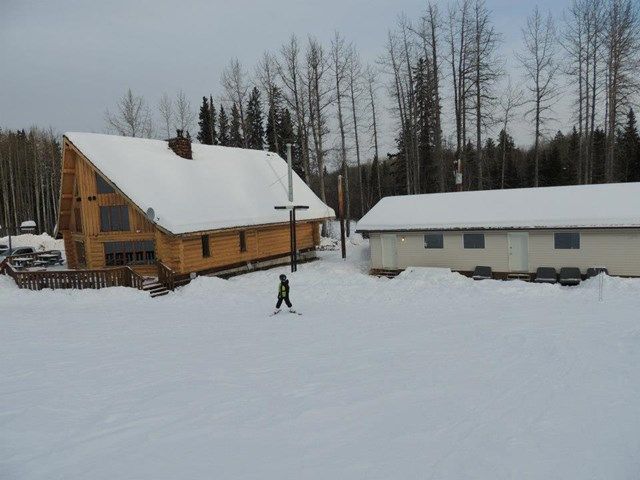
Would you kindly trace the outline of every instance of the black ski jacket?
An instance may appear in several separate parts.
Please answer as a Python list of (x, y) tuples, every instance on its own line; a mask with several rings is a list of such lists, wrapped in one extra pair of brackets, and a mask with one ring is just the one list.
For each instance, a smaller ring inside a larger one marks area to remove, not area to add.
[(286, 280), (282, 282), (280, 282), (278, 292), (278, 298), (285, 298), (289, 296), (289, 282), (290, 281)]

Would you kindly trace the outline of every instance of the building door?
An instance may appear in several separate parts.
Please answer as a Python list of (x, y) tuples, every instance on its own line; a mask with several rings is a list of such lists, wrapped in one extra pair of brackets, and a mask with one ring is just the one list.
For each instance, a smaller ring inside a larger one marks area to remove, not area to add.
[(396, 239), (396, 234), (381, 234), (382, 263), (382, 267), (385, 269), (393, 270), (397, 269), (397, 262)]
[(509, 262), (509, 268), (511, 272), (529, 272), (528, 244), (528, 233), (524, 232), (512, 232), (508, 234)]

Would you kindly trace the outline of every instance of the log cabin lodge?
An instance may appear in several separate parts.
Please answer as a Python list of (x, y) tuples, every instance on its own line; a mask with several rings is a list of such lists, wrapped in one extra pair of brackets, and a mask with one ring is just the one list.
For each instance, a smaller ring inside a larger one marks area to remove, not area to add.
[[(63, 137), (62, 182), (57, 233), (63, 236), (69, 269), (98, 269), (129, 264), (139, 274), (152, 277), (157, 274), (157, 260), (179, 274), (203, 274), (230, 273), (287, 262), (291, 249), (288, 211), (274, 210), (275, 205), (288, 205), (287, 164), (278, 154), (264, 151), (194, 144), (179, 132), (176, 138), (166, 141), (87, 133), (66, 133)], [(293, 185), (295, 203), (310, 207), (297, 213), (297, 246), (302, 258), (313, 257), (320, 240), (320, 226), (323, 221), (334, 216), (333, 210), (323, 203), (294, 172)]]

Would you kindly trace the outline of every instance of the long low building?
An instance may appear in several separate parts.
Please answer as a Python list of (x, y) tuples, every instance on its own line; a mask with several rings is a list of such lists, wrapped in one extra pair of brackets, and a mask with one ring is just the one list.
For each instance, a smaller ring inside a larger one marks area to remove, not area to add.
[(445, 193), (385, 197), (358, 222), (357, 231), (370, 235), (371, 269), (398, 270), (411, 266), (445, 267), (464, 273), (473, 272), (476, 266), (488, 266), (499, 276), (535, 273), (539, 267), (578, 267), (584, 275), (590, 267), (605, 267), (611, 275), (640, 276), (640, 183), (611, 184)]

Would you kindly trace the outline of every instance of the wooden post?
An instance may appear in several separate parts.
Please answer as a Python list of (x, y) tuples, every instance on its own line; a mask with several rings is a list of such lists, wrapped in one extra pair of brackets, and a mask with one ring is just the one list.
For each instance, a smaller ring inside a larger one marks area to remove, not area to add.
[(295, 272), (295, 215), (293, 207), (289, 212), (290, 220), (290, 247), (291, 253), (290, 251), (291, 272)]
[(342, 258), (346, 260), (346, 243), (345, 234), (344, 211), (344, 204), (343, 183), (343, 179), (342, 175), (338, 175), (338, 198), (339, 210), (340, 226), (341, 244)]
[(292, 271), (297, 271), (297, 242), (296, 219), (296, 211), (295, 207), (291, 209), (292, 219), (292, 245), (293, 243), (292, 256), (293, 260), (292, 265)]

